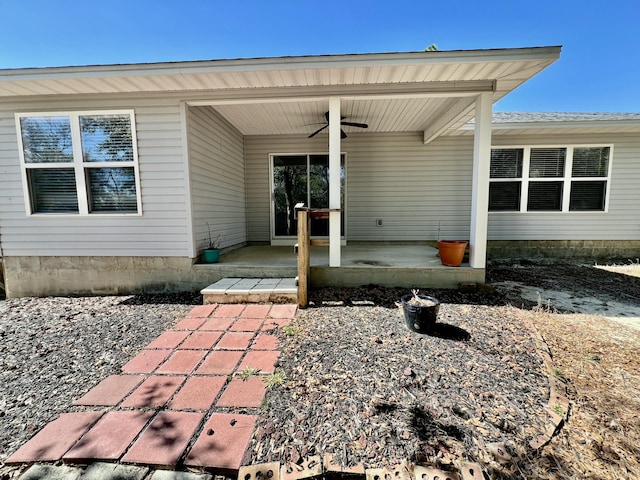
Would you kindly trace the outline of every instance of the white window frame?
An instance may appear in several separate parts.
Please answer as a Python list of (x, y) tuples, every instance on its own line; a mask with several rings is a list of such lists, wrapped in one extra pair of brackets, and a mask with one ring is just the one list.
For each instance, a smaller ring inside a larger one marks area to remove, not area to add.
[[(491, 150), (508, 149), (523, 149), (523, 155), (522, 178), (490, 178), (488, 183), (509, 182), (521, 181), (521, 187), (520, 210), (496, 211), (489, 210), (489, 214), (541, 214), (602, 214), (608, 212), (611, 187), (611, 178), (614, 144), (530, 144), (526, 145), (492, 145)], [(609, 148), (609, 157), (607, 177), (572, 177), (573, 151), (578, 148)], [(606, 180), (606, 186), (604, 210), (590, 210), (586, 211), (574, 210), (569, 210), (571, 193), (571, 181), (598, 181)], [(539, 148), (565, 148), (567, 152), (563, 177), (530, 177), (529, 173), (531, 149)], [(562, 209), (558, 211), (528, 211), (528, 197), (529, 183), (537, 182), (554, 181), (563, 181)]]
[[(87, 111), (58, 111), (36, 112), (19, 112), (15, 114), (15, 118), (26, 214), (32, 216), (76, 217), (80, 216), (101, 217), (142, 216), (142, 207), (136, 127), (134, 110), (89, 110)], [(133, 152), (133, 161), (107, 162), (84, 162), (82, 147), (80, 125), (80, 116), (108, 116), (110, 115), (128, 115), (130, 119), (131, 133)], [(33, 117), (69, 117), (72, 139), (73, 163), (29, 163), (25, 161), (20, 118), (32, 118)], [(133, 167), (136, 191), (137, 212), (90, 212), (86, 178), (85, 168), (122, 168), (125, 167)], [(64, 168), (74, 168), (78, 202), (78, 212), (42, 213), (33, 212), (30, 188), (27, 174), (27, 170), (41, 168), (45, 169)]]

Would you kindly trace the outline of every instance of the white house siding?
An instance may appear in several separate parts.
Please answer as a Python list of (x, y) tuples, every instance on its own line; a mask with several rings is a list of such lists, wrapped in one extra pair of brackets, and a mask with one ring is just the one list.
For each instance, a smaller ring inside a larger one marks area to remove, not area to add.
[(640, 240), (640, 188), (640, 136), (636, 134), (592, 134), (588, 135), (502, 136), (494, 135), (492, 144), (501, 146), (519, 145), (613, 144), (612, 171), (609, 187), (610, 193), (608, 212), (552, 213), (520, 213), (490, 212), (489, 217), (488, 240)]
[[(473, 140), (469, 138), (441, 138), (428, 145), (423, 144), (421, 133), (365, 134), (350, 133), (340, 148), (346, 155), (346, 235), (348, 241), (415, 241), (436, 240), (440, 223), (440, 238), (468, 238), (470, 221)], [(316, 153), (328, 151), (327, 135), (320, 135), (312, 139), (301, 136), (245, 136), (245, 152), (247, 164), (247, 193), (248, 239), (252, 241), (270, 241), (269, 153)], [(376, 226), (376, 219), (382, 219), (383, 227)]]
[[(112, 97), (99, 99), (78, 97), (56, 99), (44, 98), (0, 104), (0, 216), (0, 235), (4, 257), (35, 256), (178, 256), (187, 257), (190, 250), (186, 219), (190, 208), (187, 202), (180, 122), (180, 105), (178, 100), (154, 97), (137, 98), (131, 97)], [(68, 215), (28, 216), (25, 208), (14, 112), (107, 110), (132, 108), (135, 112), (138, 145), (142, 209), (142, 216), (111, 216), (107, 215), (79, 216)]]
[(199, 252), (208, 245), (207, 221), (210, 225), (212, 236), (219, 238), (221, 248), (239, 244), (247, 241), (246, 205), (245, 198), (245, 175), (243, 145), (243, 136), (211, 107), (189, 107), (187, 125), (190, 165), (191, 191), (196, 248)]

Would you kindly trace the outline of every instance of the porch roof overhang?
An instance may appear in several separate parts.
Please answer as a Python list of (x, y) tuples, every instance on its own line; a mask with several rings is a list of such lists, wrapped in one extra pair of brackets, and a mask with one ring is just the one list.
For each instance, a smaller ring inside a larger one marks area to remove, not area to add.
[[(0, 102), (21, 97), (103, 95), (117, 94), (146, 95), (153, 94), (176, 95), (193, 105), (211, 105), (244, 135), (309, 134), (319, 127), (313, 123), (325, 121), (324, 114), (328, 109), (328, 97), (341, 96), (341, 115), (352, 121), (368, 123), (368, 132), (423, 131), (425, 143), (445, 132), (458, 129), (472, 118), (475, 96), (490, 91), (495, 102), (541, 71), (559, 58), (561, 46), (525, 48), (310, 56), (117, 65), (107, 65), (0, 70)], [(359, 131), (346, 126), (347, 133)]]

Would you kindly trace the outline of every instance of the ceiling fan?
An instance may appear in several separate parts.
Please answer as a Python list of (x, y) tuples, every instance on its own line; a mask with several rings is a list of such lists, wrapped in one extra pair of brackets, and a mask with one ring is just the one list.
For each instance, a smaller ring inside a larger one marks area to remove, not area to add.
[[(354, 122), (344, 121), (345, 117), (341, 117), (340, 124), (344, 126), (351, 126), (355, 127), (364, 128), (364, 129), (368, 128), (368, 124)], [(307, 137), (311, 138), (319, 133), (324, 130), (329, 126), (329, 112), (327, 111), (324, 115), (327, 122), (320, 128)], [(341, 129), (341, 138), (343, 139), (347, 137), (346, 133)]]

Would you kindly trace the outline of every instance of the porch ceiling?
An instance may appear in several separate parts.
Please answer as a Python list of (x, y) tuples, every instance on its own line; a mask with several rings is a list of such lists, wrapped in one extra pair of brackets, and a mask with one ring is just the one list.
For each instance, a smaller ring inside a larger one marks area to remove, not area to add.
[[(421, 131), (437, 134), (448, 128), (456, 128), (466, 122), (472, 114), (474, 94), (491, 90), (495, 102), (558, 59), (561, 47), (535, 47), (530, 48), (291, 57), (146, 64), (0, 70), (0, 102), (16, 97), (111, 94), (151, 94), (176, 95), (194, 105), (212, 105), (244, 135), (294, 134), (310, 134), (321, 126), (313, 123), (323, 123), (329, 96), (342, 96), (342, 115), (352, 121), (369, 123), (368, 132)], [(347, 126), (346, 132), (362, 131)]]

